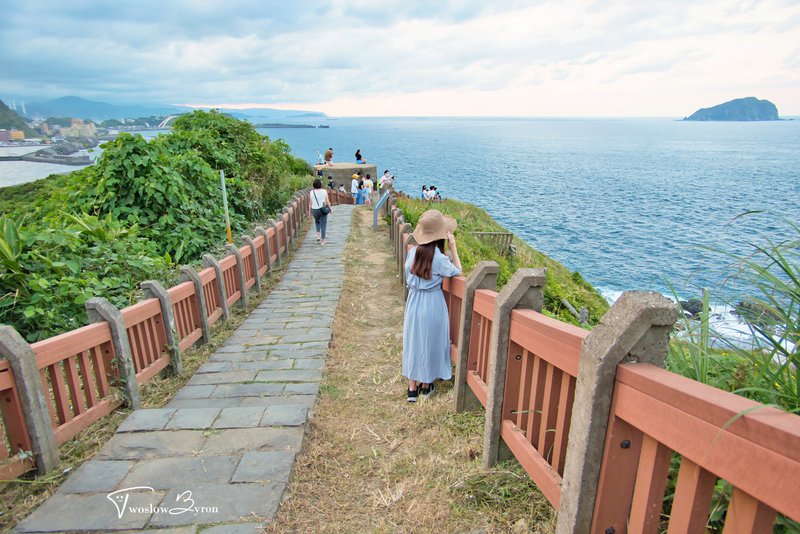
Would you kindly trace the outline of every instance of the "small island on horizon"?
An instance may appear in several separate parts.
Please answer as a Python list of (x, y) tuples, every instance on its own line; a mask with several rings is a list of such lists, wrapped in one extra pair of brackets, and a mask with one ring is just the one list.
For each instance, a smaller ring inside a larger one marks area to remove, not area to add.
[(767, 100), (760, 100), (755, 97), (746, 97), (732, 100), (709, 108), (702, 108), (690, 115), (682, 120), (686, 121), (771, 121), (780, 120), (777, 108), (773, 103)]

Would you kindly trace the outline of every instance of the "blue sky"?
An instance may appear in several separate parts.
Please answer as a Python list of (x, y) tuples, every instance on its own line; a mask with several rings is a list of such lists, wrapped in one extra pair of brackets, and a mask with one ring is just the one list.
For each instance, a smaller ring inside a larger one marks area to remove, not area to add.
[(204, 106), (261, 106), (316, 110), (339, 116), (370, 115), (680, 116), (701, 108), (746, 95), (773, 100), (783, 115), (800, 115), (800, 2), (780, 0), (651, 2), (598, 0), (556, 2), (371, 0), (290, 2), (280, 1), (201, 1), (139, 0), (127, 2), (3, 0), (0, 21), (0, 95), (25, 95), (33, 100), (70, 95), (116, 103), (162, 103)]

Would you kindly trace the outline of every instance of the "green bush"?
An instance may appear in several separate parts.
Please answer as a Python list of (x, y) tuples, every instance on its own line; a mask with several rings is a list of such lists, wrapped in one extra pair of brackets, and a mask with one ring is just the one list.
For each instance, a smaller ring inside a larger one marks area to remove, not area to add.
[(584, 306), (589, 312), (589, 324), (594, 326), (608, 309), (608, 304), (602, 296), (576, 272), (572, 272), (560, 263), (537, 251), (515, 236), (512, 240), (517, 252), (512, 256), (504, 255), (493, 246), (482, 241), (472, 234), (476, 232), (508, 232), (487, 213), (474, 205), (449, 199), (437, 204), (415, 199), (400, 198), (397, 205), (403, 212), (405, 220), (414, 226), (424, 211), (434, 208), (456, 219), (458, 224), (456, 235), (460, 257), (464, 273), (468, 275), (479, 261), (488, 260), (497, 262), (499, 266), (498, 287), (504, 286), (516, 270), (523, 267), (544, 267), (548, 270), (545, 291), (544, 313), (572, 324), (578, 324), (577, 320), (561, 301), (565, 300), (577, 309)]
[(289, 147), (282, 141), (272, 141), (256, 132), (251, 124), (214, 112), (199, 111), (177, 118), (173, 133), (150, 140), (125, 134), (103, 145), (104, 150), (96, 164), (72, 173), (1, 190), (0, 213), (0, 322), (15, 326), (30, 342), (86, 324), (83, 303), (92, 296), (104, 296), (120, 308), (136, 301), (138, 282), (151, 277), (174, 283), (176, 263), (190, 263), (225, 240), (226, 235), (219, 172), (224, 170), (233, 234), (241, 234), (252, 222), (265, 220), (285, 204), (294, 191), (308, 185), (309, 165), (291, 156)]

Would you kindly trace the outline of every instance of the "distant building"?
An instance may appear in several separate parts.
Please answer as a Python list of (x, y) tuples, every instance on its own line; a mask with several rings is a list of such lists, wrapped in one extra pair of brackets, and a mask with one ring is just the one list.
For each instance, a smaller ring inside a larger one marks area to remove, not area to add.
[(25, 133), (21, 130), (16, 130), (12, 129), (11, 131), (10, 129), (10, 135), (12, 140), (20, 140), (20, 141), (25, 139)]
[(71, 127), (62, 127), (60, 130), (60, 134), (65, 137), (96, 137), (96, 126), (92, 123), (84, 123), (84, 121), (80, 119), (72, 119)]
[(10, 131), (9, 131), (5, 129), (0, 129), (0, 142), (9, 141), (11, 140), (11, 136)]

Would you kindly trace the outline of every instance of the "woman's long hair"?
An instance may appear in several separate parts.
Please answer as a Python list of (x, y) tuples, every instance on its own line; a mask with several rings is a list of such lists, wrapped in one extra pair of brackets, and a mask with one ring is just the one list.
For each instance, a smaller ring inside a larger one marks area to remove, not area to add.
[(432, 264), (435, 253), (437, 247), (443, 254), (444, 250), (444, 238), (436, 241), (422, 245), (417, 246), (413, 263), (411, 269), (411, 273), (416, 275), (422, 279), (432, 279)]

